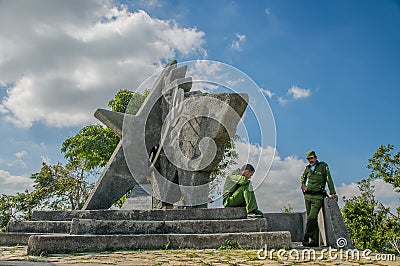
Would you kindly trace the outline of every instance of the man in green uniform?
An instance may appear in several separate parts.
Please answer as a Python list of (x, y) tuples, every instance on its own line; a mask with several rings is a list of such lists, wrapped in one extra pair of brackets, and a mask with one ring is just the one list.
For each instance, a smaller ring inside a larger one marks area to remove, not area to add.
[(254, 167), (250, 164), (246, 164), (240, 169), (234, 171), (229, 174), (226, 179), (224, 186), (224, 190), (222, 198), (224, 207), (245, 207), (249, 218), (256, 217), (263, 217), (263, 214), (258, 208), (254, 192), (251, 183), (250, 179), (253, 175), (255, 171)]
[(315, 247), (319, 246), (318, 214), (323, 204), (324, 197), (326, 194), (325, 188), (327, 182), (331, 198), (337, 199), (338, 197), (336, 194), (333, 182), (328, 165), (324, 162), (319, 162), (317, 157), (315, 151), (310, 151), (305, 154), (309, 164), (306, 167), (301, 177), (301, 188), (304, 195), (307, 217), (306, 229), (303, 241), (303, 246), (311, 247)]

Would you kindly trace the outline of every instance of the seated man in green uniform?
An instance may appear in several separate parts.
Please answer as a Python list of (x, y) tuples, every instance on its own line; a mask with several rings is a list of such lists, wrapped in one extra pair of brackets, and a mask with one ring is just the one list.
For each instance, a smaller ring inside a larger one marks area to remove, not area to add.
[(301, 188), (304, 195), (307, 217), (306, 229), (303, 241), (302, 240), (303, 246), (311, 247), (315, 247), (319, 246), (318, 214), (323, 204), (324, 197), (326, 194), (325, 188), (327, 182), (331, 198), (337, 199), (338, 197), (336, 194), (333, 182), (328, 165), (324, 162), (319, 162), (317, 157), (315, 151), (310, 151), (305, 154), (309, 164), (306, 167), (301, 177)]
[(263, 217), (263, 214), (258, 208), (254, 192), (252, 188), (250, 179), (255, 171), (254, 167), (249, 164), (245, 164), (239, 171), (239, 169), (232, 172), (227, 176), (224, 186), (223, 199), (223, 203), (224, 207), (245, 207), (249, 218), (256, 217)]

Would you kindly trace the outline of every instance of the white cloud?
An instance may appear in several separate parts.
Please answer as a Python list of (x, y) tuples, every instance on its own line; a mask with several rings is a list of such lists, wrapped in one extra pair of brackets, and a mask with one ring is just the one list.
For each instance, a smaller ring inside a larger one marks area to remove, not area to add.
[(271, 13), (270, 9), (269, 8), (265, 8), (265, 10), (264, 10), (266, 15), (270, 15)]
[(2, 170), (0, 170), (0, 194), (3, 194), (12, 195), (18, 192), (24, 192), (26, 189), (31, 190), (34, 183), (32, 179), (27, 177), (21, 176), (12, 176), (9, 172)]
[(279, 97), (278, 100), (279, 104), (283, 106), (287, 104), (286, 103), (289, 101), (283, 97)]
[[(392, 185), (385, 183), (382, 179), (377, 179), (370, 182), (373, 187), (374, 185), (376, 199), (386, 206), (386, 207), (390, 207), (391, 213), (396, 213), (396, 209), (400, 206), (400, 197), (399, 193), (395, 192)], [(341, 198), (345, 196), (346, 199), (350, 199), (351, 197), (360, 195), (360, 192), (356, 183), (346, 184), (342, 183), (337, 189), (338, 194), (340, 195), (339, 206), (341, 207), (345, 204)]]
[(144, 6), (150, 8), (161, 8), (163, 6), (163, 2), (158, 0), (140, 0), (139, 2), (141, 6)]
[(306, 98), (310, 96), (311, 96), (311, 90), (309, 89), (304, 89), (294, 85), (288, 90), (288, 94), (292, 96), (294, 98), (292, 99), (297, 99)]
[(43, 0), (21, 4), (15, 1), (0, 1), (0, 49), (5, 56), (0, 57), (0, 83), (5, 84), (13, 84), (8, 90), (7, 95), (0, 105), (0, 112), (6, 115), (5, 119), (19, 126), (28, 127), (39, 120), (51, 126), (75, 126), (94, 121), (93, 112), (99, 107), (106, 107), (108, 101), (113, 98), (118, 89), (127, 88), (134, 90), (150, 75), (162, 66), (162, 62), (175, 57), (178, 53), (183, 56), (192, 54), (203, 55), (204, 32), (200, 31), (195, 28), (184, 28), (171, 21), (152, 18), (145, 11), (130, 12), (124, 7), (116, 7), (111, 4), (115, 1), (72, 1), (57, 2)]
[(269, 97), (269, 99), (271, 99), (275, 93), (273, 93), (269, 90), (262, 88), (260, 88), (260, 91)]
[(27, 165), (24, 160), (20, 159), (18, 159), (9, 163), (7, 163), (8, 168), (9, 167), (22, 168), (26, 168), (27, 166)]
[(15, 154), (16, 157), (20, 159), (27, 155), (28, 153), (27, 152), (23, 150), (24, 151), (20, 151)]
[(242, 34), (236, 33), (236, 38), (238, 39), (233, 40), (231, 46), (232, 49), (240, 51), (242, 50), (243, 43), (245, 42), (247, 38), (245, 34)]
[[(295, 85), (294, 85), (290, 88), (289, 88), (286, 94), (287, 95), (291, 96), (291, 100), (299, 100), (297, 99), (307, 98), (311, 96), (311, 90), (302, 88)], [(289, 100), (287, 97), (281, 97), (283, 96), (279, 97), (278, 96), (278, 101), (281, 106), (283, 106), (287, 104)]]
[(243, 88), (247, 88), (249, 91), (249, 80), (243, 72), (238, 69), (226, 64), (217, 61), (201, 60), (196, 60), (189, 63), (184, 62), (188, 67), (187, 76), (191, 76), (195, 82), (194, 82), (192, 87), (192, 91), (199, 90), (205, 92), (212, 92), (222, 87), (216, 84), (219, 84), (229, 87), (231, 89), (236, 92), (243, 92)]
[(223, 74), (223, 65), (221, 62), (204, 60), (195, 60), (193, 68), (189, 68), (188, 71), (187, 76), (191, 76), (194, 80), (209, 80), (216, 81), (214, 80), (221, 81), (218, 79), (221, 79), (220, 75)]

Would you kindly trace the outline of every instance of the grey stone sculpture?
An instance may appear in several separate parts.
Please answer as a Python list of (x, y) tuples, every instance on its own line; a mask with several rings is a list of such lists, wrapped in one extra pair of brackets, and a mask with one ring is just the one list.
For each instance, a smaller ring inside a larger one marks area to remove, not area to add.
[(159, 209), (172, 204), (180, 200), (187, 206), (196, 207), (207, 207), (208, 183), (210, 179), (210, 174), (216, 167), (223, 157), (226, 143), (236, 133), (236, 128), (247, 106), (248, 98), (247, 94), (227, 93), (213, 94), (203, 93), (198, 91), (190, 92), (193, 82), (191, 77), (186, 77), (187, 66), (177, 67), (177, 61), (172, 61), (164, 68), (141, 107), (135, 115), (131, 114), (129, 108), (125, 114), (99, 109), (95, 112), (95, 116), (122, 138), (85, 204), (83, 209), (108, 209), (116, 201), (136, 185), (150, 182), (152, 186), (153, 208)]

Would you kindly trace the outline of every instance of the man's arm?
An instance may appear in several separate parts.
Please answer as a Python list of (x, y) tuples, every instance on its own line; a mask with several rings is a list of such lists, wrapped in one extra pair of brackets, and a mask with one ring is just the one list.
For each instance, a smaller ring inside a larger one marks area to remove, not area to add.
[(307, 192), (308, 187), (306, 185), (307, 177), (307, 173), (306, 173), (307, 168), (306, 168), (303, 173), (301, 177), (301, 187), (303, 194), (306, 190)]
[(248, 184), (250, 181), (250, 180), (243, 176), (239, 174), (235, 174), (231, 176), (232, 179), (236, 184), (241, 186), (242, 185)]
[(325, 169), (326, 179), (327, 181), (330, 194), (331, 197), (335, 199), (339, 198), (338, 197), (336, 194), (336, 193), (332, 177), (330, 173), (330, 171), (328, 166), (326, 163)]

